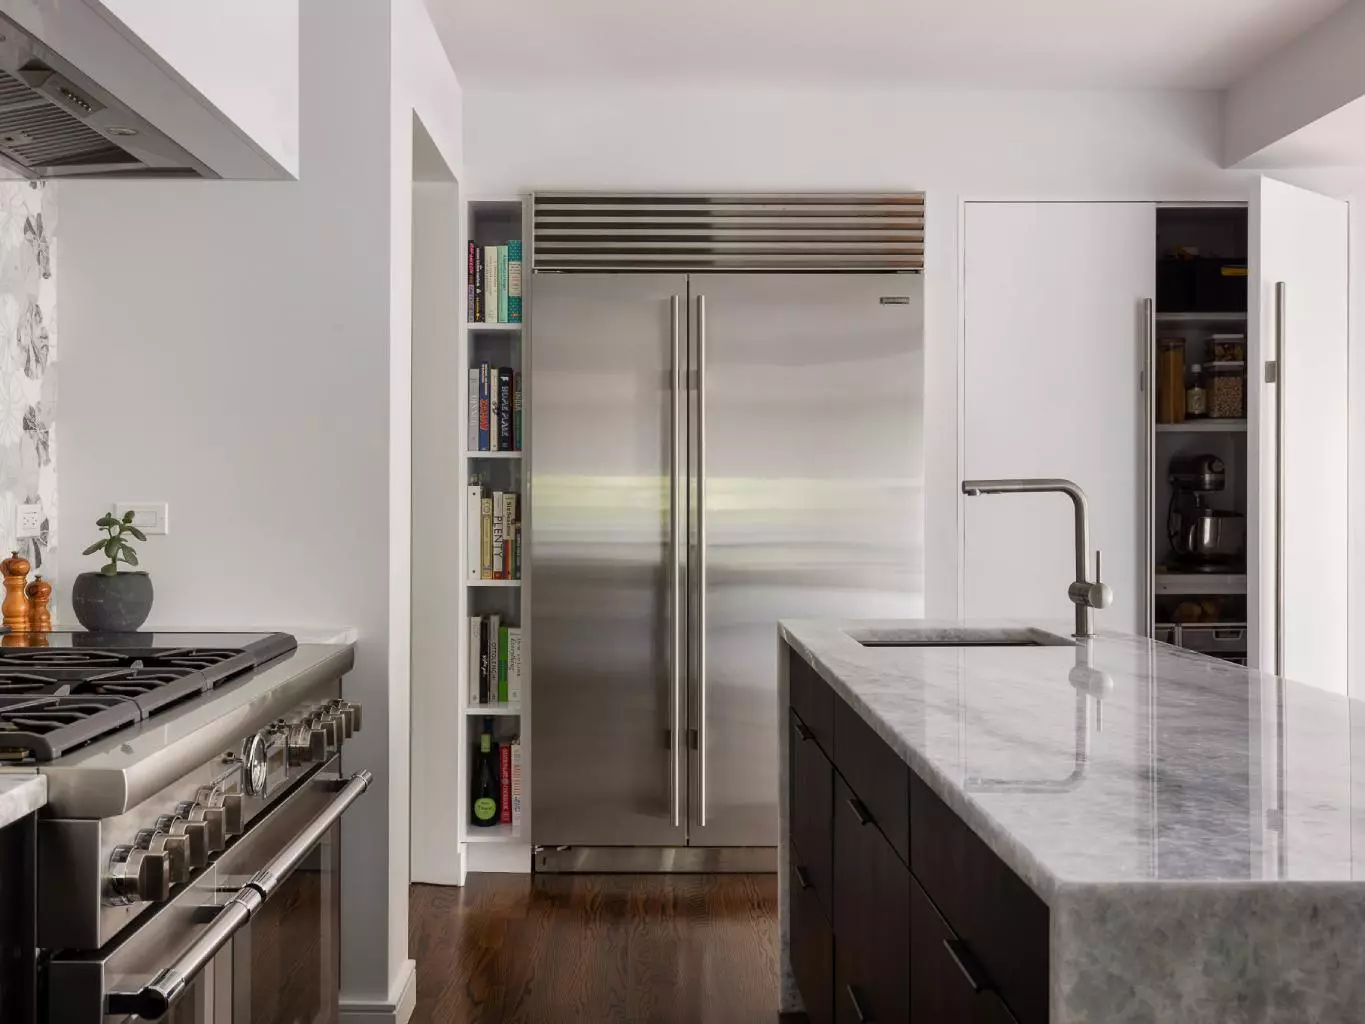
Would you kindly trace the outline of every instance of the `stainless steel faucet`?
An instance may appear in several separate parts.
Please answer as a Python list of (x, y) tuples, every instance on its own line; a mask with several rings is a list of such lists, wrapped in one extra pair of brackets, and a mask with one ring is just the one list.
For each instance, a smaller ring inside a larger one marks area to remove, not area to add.
[(1093, 609), (1106, 609), (1112, 602), (1112, 589), (1100, 581), (1100, 552), (1096, 551), (1095, 578), (1093, 582), (1087, 578), (1089, 542), (1088, 511), (1087, 499), (1082, 489), (1073, 482), (1065, 479), (1043, 479), (965, 480), (962, 484), (962, 494), (969, 496), (985, 494), (1057, 492), (1067, 494), (1074, 504), (1076, 578), (1068, 588), (1068, 597), (1075, 605), (1075, 638), (1093, 638)]

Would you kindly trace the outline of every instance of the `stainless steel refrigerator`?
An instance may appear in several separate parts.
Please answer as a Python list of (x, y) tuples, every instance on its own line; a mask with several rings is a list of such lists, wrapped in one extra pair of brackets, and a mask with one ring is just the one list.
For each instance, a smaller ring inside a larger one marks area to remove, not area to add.
[(537, 273), (530, 355), (531, 658), (534, 708), (533, 838), (540, 870), (774, 869), (778, 795), (777, 619), (792, 617), (901, 617), (923, 615), (922, 278), (915, 274)]

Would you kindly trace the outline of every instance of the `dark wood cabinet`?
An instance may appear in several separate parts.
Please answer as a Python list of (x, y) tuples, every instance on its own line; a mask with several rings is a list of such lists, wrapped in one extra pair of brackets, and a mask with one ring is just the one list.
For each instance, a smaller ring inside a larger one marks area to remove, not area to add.
[(789, 954), (792, 971), (803, 999), (809, 1024), (830, 1024), (834, 1019), (834, 939), (832, 929), (812, 889), (801, 885), (797, 879), (796, 854), (793, 850), (789, 920)]
[(852, 985), (858, 998), (846, 1000), (859, 1003), (867, 1019), (882, 1022), (909, 1020), (911, 938), (910, 933), (910, 874), (888, 842), (860, 808), (854, 793), (842, 779), (836, 779), (834, 815), (834, 880), (835, 902), (834, 929), (837, 953), (850, 972), (844, 987)]
[(791, 881), (788, 913), (791, 966), (813, 1024), (1048, 1024), (1048, 907), (905, 763), (887, 743), (795, 653), (788, 651), (791, 703), (788, 774)]
[(832, 886), (832, 800), (834, 769), (818, 746), (810, 729), (793, 710), (789, 730), (789, 811), (790, 837), (794, 853), (800, 853), (793, 861), (793, 879), (800, 877), (801, 885), (813, 891), (827, 915), (833, 915)]

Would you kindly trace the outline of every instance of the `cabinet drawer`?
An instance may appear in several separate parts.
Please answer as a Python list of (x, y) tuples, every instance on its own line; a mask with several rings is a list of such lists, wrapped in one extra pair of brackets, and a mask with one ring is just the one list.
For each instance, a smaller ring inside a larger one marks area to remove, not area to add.
[(910, 899), (911, 959), (911, 1021), (917, 1024), (1008, 1024), (1014, 1020), (996, 992), (984, 986), (984, 973), (960, 948), (958, 938), (931, 902), (921, 886), (912, 877)]
[(834, 764), (904, 863), (909, 863), (909, 767), (846, 702), (836, 697), (834, 712)]
[(789, 833), (793, 848), (794, 882), (799, 877), (806, 887), (816, 895), (826, 915), (832, 917), (833, 767), (817, 745), (812, 732), (792, 713), (789, 728)]
[(911, 847), (910, 862), (914, 875), (953, 931), (979, 963), (991, 985), (1022, 1024), (1048, 1024), (1048, 908), (1028, 886), (915, 775), (910, 778)]
[[(834, 929), (837, 953), (847, 976), (835, 993), (835, 1004), (858, 1002), (870, 1022), (901, 1022), (909, 1019), (910, 943), (910, 873), (881, 833), (870, 823), (864, 824), (852, 803), (854, 793), (836, 776), (834, 815)], [(852, 985), (854, 997), (846, 991)]]
[(834, 974), (834, 944), (832, 930), (811, 889), (802, 889), (795, 881), (795, 859), (791, 862), (792, 880), (789, 904), (789, 956), (792, 969), (810, 1024), (829, 1024), (834, 1018), (833, 996)]
[(832, 754), (834, 738), (833, 712), (836, 696), (833, 690), (799, 654), (788, 647), (787, 653), (789, 674), (789, 698), (793, 709), (814, 735), (816, 742), (828, 756)]

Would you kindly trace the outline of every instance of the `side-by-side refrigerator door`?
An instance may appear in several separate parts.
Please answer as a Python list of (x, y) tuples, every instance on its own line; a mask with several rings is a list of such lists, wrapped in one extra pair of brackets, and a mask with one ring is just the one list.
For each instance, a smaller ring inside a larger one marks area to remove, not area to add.
[(1250, 210), (1249, 355), (1250, 537), (1248, 568), (1250, 592), (1259, 598), (1249, 603), (1250, 642), (1262, 669), (1343, 694), (1348, 691), (1348, 479), (1349, 206), (1344, 202), (1264, 177), (1257, 184)]
[(535, 690), (534, 842), (541, 845), (682, 846), (686, 842), (682, 608), (685, 562), (683, 467), (685, 436), (685, 275), (543, 274), (534, 282), (535, 330), (530, 348), (532, 577), (529, 599)]
[(923, 615), (923, 281), (910, 274), (831, 275), (692, 275), (690, 329), (694, 383), (691, 413), (691, 599), (692, 603), (690, 844), (709, 847), (776, 846), (778, 777), (777, 621), (786, 618), (897, 618)]

